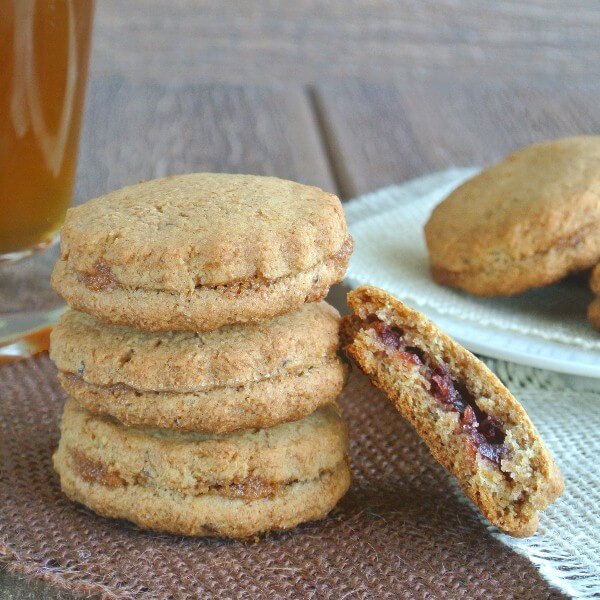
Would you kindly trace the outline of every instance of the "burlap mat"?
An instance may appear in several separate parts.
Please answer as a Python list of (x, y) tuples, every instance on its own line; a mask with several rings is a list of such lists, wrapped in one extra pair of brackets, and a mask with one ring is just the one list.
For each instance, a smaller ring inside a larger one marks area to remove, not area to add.
[(490, 537), (472, 510), (458, 501), (449, 480), (417, 437), (363, 377), (354, 374), (341, 400), (351, 428), (354, 482), (351, 490), (336, 512), (323, 522), (304, 525), (294, 531), (268, 535), (258, 543), (192, 539), (143, 532), (128, 524), (100, 518), (62, 498), (50, 458), (58, 438), (58, 421), (64, 397), (47, 356), (0, 367), (0, 556), (12, 571), (47, 580), (76, 594), (97, 594), (107, 598), (177, 598), (218, 596), (224, 598), (554, 598), (563, 597), (547, 585), (532, 565)]

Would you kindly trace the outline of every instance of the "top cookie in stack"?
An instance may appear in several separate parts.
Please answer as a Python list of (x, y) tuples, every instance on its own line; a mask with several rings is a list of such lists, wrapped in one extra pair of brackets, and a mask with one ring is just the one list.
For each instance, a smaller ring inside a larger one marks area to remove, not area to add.
[(52, 277), (53, 286), (72, 308), (88, 313), (106, 322), (130, 326), (148, 331), (208, 331), (228, 324), (254, 322), (297, 309), (304, 303), (323, 299), (331, 285), (342, 279), (352, 248), (341, 205), (337, 197), (318, 188), (270, 177), (201, 173), (169, 177), (126, 187), (69, 210), (61, 235), (61, 255)]
[(335, 401), (345, 382), (346, 369), (339, 356), (339, 313), (321, 300), (344, 273), (352, 247), (339, 198), (320, 189), (274, 178), (223, 174), (193, 174), (170, 177), (126, 187), (70, 210), (61, 233), (61, 256), (52, 275), (52, 284), (74, 310), (68, 311), (52, 333), (50, 354), (59, 369), (60, 381), (71, 397), (64, 408), (60, 446), (53, 459), (65, 494), (103, 515), (128, 519), (143, 527), (185, 534), (243, 537), (325, 516), (350, 486), (347, 429)]

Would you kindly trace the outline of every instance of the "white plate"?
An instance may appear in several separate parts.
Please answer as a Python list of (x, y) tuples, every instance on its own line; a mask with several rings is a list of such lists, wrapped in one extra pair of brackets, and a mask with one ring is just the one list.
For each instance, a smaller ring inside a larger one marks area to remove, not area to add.
[(433, 174), (404, 184), (383, 189), (349, 202), (346, 206), (346, 213), (356, 246), (349, 265), (346, 282), (353, 288), (364, 283), (383, 288), (428, 316), (444, 330), (470, 350), (481, 355), (573, 375), (600, 378), (600, 334), (592, 329), (586, 319), (586, 308), (592, 298), (584, 279), (571, 279), (510, 298), (478, 298), (466, 293), (437, 285), (430, 277), (427, 253), (422, 231), (432, 209), (454, 188), (478, 170), (472, 168), (451, 170)]
[(472, 352), (486, 356), (513, 362), (520, 364), (554, 371), (569, 374), (596, 378), (600, 378), (600, 357), (597, 351), (591, 351), (554, 341), (537, 339), (514, 332), (507, 332), (488, 327), (484, 328), (464, 322), (458, 322), (454, 319), (428, 311), (428, 316), (441, 328)]

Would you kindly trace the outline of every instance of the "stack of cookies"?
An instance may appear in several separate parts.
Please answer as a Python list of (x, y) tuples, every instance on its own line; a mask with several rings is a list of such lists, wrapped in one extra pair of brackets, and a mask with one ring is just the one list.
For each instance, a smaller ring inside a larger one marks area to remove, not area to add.
[(347, 429), (335, 401), (345, 382), (346, 368), (338, 356), (339, 314), (322, 300), (332, 284), (342, 280), (352, 247), (339, 199), (316, 188), (274, 178), (219, 174), (193, 174), (140, 183), (117, 191), (70, 210), (61, 234), (61, 255), (53, 274), (53, 285), (70, 306), (51, 336), (51, 356), (58, 368), (60, 381), (70, 397), (64, 407), (60, 445), (53, 459), (65, 494), (102, 515), (128, 519), (141, 527), (192, 535), (246, 537), (267, 530), (288, 528), (326, 515), (349, 488)]

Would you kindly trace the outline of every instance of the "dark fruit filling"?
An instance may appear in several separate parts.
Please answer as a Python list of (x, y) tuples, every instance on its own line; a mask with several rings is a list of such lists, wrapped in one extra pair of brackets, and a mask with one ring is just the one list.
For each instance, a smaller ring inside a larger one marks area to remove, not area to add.
[(383, 344), (393, 352), (392, 356), (404, 362), (419, 366), (423, 377), (429, 382), (431, 394), (441, 403), (458, 413), (461, 431), (469, 436), (474, 449), (483, 457), (494, 463), (499, 465), (501, 460), (508, 456), (508, 449), (504, 444), (505, 434), (502, 429), (503, 423), (495, 417), (489, 415), (479, 408), (474, 399), (465, 386), (453, 380), (445, 363), (435, 363), (419, 348), (408, 346), (404, 338), (404, 334), (400, 329), (392, 327), (376, 319), (368, 326), (374, 330)]

